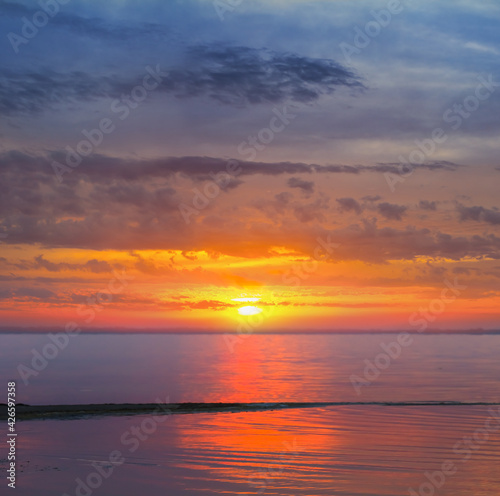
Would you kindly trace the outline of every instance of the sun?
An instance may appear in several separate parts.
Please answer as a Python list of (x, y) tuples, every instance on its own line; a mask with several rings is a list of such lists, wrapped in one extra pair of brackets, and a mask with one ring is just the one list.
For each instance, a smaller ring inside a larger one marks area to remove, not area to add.
[(249, 316), (256, 315), (262, 312), (263, 310), (257, 307), (253, 306), (245, 306), (238, 309), (238, 313), (241, 315), (245, 316)]
[[(236, 298), (232, 298), (232, 301), (240, 303), (255, 303), (261, 300), (261, 294), (255, 295), (257, 294), (249, 295), (245, 293), (244, 294), (240, 294), (240, 296)], [(247, 305), (242, 307), (238, 308), (238, 313), (243, 316), (251, 316), (259, 314), (264, 310), (256, 306)]]

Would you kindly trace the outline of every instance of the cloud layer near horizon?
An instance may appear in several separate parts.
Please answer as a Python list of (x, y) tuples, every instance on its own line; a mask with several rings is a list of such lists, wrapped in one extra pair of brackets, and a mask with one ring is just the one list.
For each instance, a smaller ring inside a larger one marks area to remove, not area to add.
[[(438, 215), (452, 216), (454, 228), (449, 235), (445, 226), (430, 228), (421, 213), (433, 205), (437, 216), (437, 201), (398, 203), (390, 200), (392, 195), (386, 185), (385, 197), (360, 195), (362, 181), (358, 177), (375, 174), (383, 185), (387, 174), (401, 174), (395, 164), (378, 164), (374, 166), (346, 166), (282, 163), (272, 164), (228, 161), (238, 167), (236, 176), (226, 173), (227, 160), (199, 157), (170, 158), (153, 160), (123, 159), (93, 155), (65, 176), (61, 184), (52, 169), (53, 157), (59, 158), (59, 154), (38, 157), (12, 152), (0, 157), (2, 227), (9, 235), (5, 242), (11, 244), (25, 243), (45, 246), (96, 249), (123, 249), (205, 250), (225, 254), (249, 256), (269, 256), (274, 246), (286, 246), (305, 255), (318, 236), (332, 235), (343, 246), (336, 255), (344, 259), (383, 263), (392, 259), (413, 259), (420, 256), (460, 259), (466, 257), (498, 257), (499, 240), (494, 233), (480, 233), (487, 225), (497, 225), (497, 209), (456, 203), (456, 198), (449, 197)], [(468, 174), (466, 170), (448, 162), (425, 164), (417, 169), (432, 180), (432, 174)], [(351, 185), (353, 180), (360, 182), (357, 198), (345, 197), (333, 198), (325, 187), (329, 183)], [(264, 177), (271, 177), (276, 191), (270, 198), (258, 193)], [(459, 235), (461, 222), (477, 223), (477, 232), (472, 236)], [(194, 215), (186, 217), (180, 205), (191, 208)], [(241, 245), (232, 243), (231, 239), (241, 239)]]
[[(21, 322), (27, 305), (34, 305), (33, 321), (56, 308), (71, 312), (119, 270), (136, 276), (136, 290), (117, 294), (108, 319), (121, 318), (129, 305), (143, 319), (161, 319), (165, 310), (175, 315), (169, 325), (182, 325), (184, 312), (201, 316), (234, 311), (233, 291), (279, 291), (281, 307), (323, 322), (362, 324), (377, 308), (388, 322), (407, 318), (409, 308), (423, 303), (456, 276), (467, 283), (470, 301), (463, 306), (490, 323), (499, 298), (500, 212), (498, 205), (500, 78), (497, 61), (500, 50), (500, 8), (467, 0), (407, 3), (369, 43), (346, 56), (345, 49), (380, 9), (388, 8), (385, 1), (312, 0), (243, 2), (220, 20), (211, 1), (159, 2), (113, 1), (109, 3), (67, 2), (37, 33), (14, 46), (12, 34), (21, 37), (41, 5), (31, 1), (3, 2), (0, 22), (3, 71), (0, 77), (0, 301), (0, 311), (13, 322)], [(333, 248), (312, 272), (304, 272), (324, 244)]]

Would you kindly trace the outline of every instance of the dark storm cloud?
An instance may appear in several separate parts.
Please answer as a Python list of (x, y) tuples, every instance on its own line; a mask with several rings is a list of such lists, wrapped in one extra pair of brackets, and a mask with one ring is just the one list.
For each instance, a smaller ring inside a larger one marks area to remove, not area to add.
[(385, 202), (384, 203), (380, 203), (377, 207), (378, 212), (384, 217), (389, 220), (401, 221), (407, 209), (407, 207), (400, 205), (392, 204)]
[[(294, 102), (311, 103), (317, 100), (321, 95), (333, 93), (337, 87), (364, 88), (359, 77), (333, 60), (315, 59), (294, 54), (280, 53), (243, 47), (222, 47), (198, 46), (187, 49), (185, 66), (168, 69), (160, 64), (154, 68), (160, 83), (155, 92), (172, 94), (179, 98), (208, 97), (222, 104), (244, 106), (249, 104)], [(120, 98), (138, 84), (137, 77), (114, 74), (92, 74), (80, 71), (60, 72), (50, 69), (29, 70), (21, 72), (7, 69), (3, 71), (0, 80), (0, 112), (6, 115), (38, 113), (49, 108), (74, 102), (86, 102), (103, 98)]]
[(492, 210), (481, 206), (477, 206), (467, 207), (463, 205), (458, 205), (457, 210), (459, 214), (460, 221), (470, 221), (485, 222), (494, 225), (500, 225), (500, 212), (495, 206)]

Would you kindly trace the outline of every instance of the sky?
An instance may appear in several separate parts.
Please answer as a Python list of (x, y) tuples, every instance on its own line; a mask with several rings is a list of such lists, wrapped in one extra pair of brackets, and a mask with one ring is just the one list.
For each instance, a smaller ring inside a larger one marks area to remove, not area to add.
[(2, 330), (61, 328), (72, 322), (86, 330), (220, 331), (224, 332), (499, 329), (500, 211), (498, 207), (500, 106), (500, 6), (497, 1), (449, 0), (185, 0), (107, 1), (0, 1), (0, 318)]

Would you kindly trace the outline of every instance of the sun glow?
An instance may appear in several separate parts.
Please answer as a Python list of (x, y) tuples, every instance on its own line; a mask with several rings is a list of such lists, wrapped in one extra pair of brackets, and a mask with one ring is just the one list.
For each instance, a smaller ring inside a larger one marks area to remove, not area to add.
[(263, 310), (257, 307), (253, 306), (245, 306), (238, 309), (238, 312), (240, 315), (247, 316), (255, 315), (261, 313)]
[(260, 300), (262, 298), (256, 297), (242, 297), (238, 298), (233, 298), (232, 301), (241, 302), (256, 302)]

